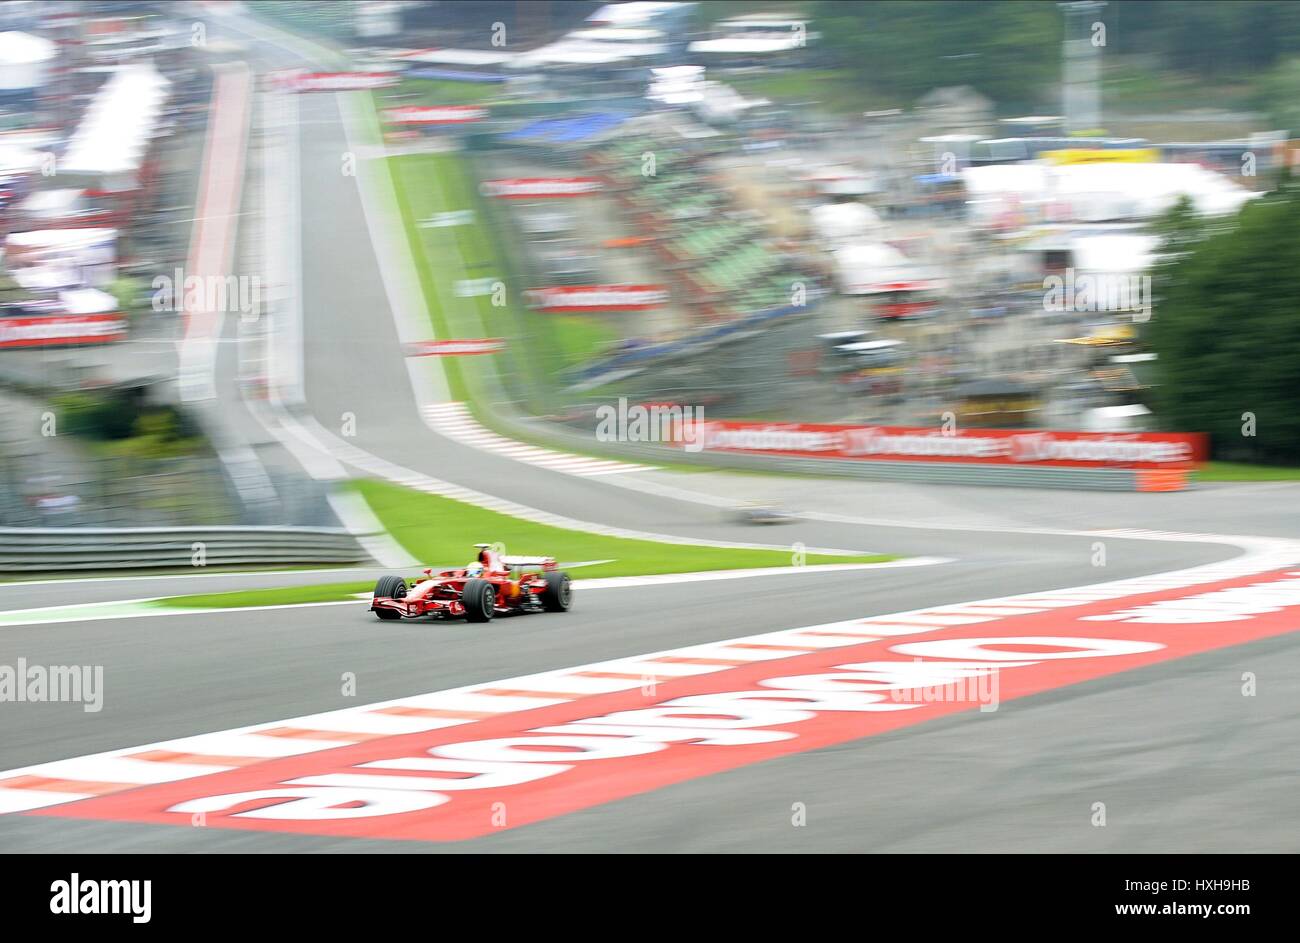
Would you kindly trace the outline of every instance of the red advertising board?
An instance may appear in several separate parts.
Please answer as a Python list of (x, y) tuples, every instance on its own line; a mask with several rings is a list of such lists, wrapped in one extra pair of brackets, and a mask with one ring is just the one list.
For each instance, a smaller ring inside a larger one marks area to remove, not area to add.
[(405, 106), (403, 107), (387, 109), (384, 113), (385, 120), (393, 124), (410, 125), (460, 124), (482, 120), (488, 116), (488, 110), (475, 106)]
[(127, 322), (119, 313), (98, 313), (94, 314), (42, 317), (24, 317), (0, 318), (0, 348), (34, 347), (114, 342), (126, 338)]
[(406, 344), (404, 349), (407, 356), (454, 356), (487, 354), (499, 352), (505, 349), (505, 341), (498, 338), (468, 338), (451, 340), (432, 340)]
[(1203, 433), (1095, 433), (1049, 430), (956, 430), (948, 434), (934, 428), (914, 427), (752, 423), (724, 421), (698, 422), (695, 433), (705, 450), (863, 461), (931, 462), (1052, 467), (1104, 467), (1150, 469), (1186, 468), (1206, 459), (1208, 441)]
[(483, 181), (480, 191), (486, 196), (508, 199), (528, 199), (573, 197), (587, 195), (601, 190), (603, 185), (601, 179), (594, 177), (574, 177), (570, 178), (509, 178)]
[(273, 74), (270, 79), (290, 90), (300, 92), (323, 91), (331, 92), (355, 90), (367, 90), (391, 86), (398, 83), (400, 77), (394, 73), (378, 72), (286, 72)]
[(524, 292), (531, 307), (550, 313), (605, 311), (630, 311), (645, 310), (660, 306), (667, 300), (667, 292), (662, 286), (648, 285), (597, 285), (593, 286), (565, 286), (535, 289)]

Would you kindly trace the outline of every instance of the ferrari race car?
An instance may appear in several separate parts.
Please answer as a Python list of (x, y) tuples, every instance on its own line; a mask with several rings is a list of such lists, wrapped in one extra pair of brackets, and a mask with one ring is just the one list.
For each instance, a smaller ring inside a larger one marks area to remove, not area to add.
[(541, 611), (560, 612), (570, 610), (572, 599), (571, 581), (567, 574), (558, 570), (555, 558), (506, 556), (497, 554), (488, 544), (477, 544), (478, 554), (476, 561), (461, 569), (446, 569), (436, 574), (429, 568), (409, 586), (402, 577), (382, 576), (376, 584), (370, 609), (381, 621), (426, 616), (437, 618), (464, 618), (471, 623), (484, 623), (499, 615)]

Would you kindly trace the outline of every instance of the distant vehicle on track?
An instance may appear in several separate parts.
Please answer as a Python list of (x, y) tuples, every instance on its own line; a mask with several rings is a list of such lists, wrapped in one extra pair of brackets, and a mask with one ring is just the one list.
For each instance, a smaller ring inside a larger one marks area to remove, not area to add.
[(788, 523), (795, 519), (795, 515), (779, 505), (771, 504), (747, 504), (739, 506), (736, 510), (737, 519), (741, 523), (756, 525), (766, 525)]

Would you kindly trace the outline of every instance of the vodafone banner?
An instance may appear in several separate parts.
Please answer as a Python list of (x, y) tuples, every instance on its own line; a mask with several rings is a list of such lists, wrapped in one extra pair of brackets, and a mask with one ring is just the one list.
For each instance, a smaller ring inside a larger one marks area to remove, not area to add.
[(601, 285), (597, 286), (570, 286), (535, 289), (525, 292), (528, 303), (531, 307), (550, 313), (604, 311), (627, 311), (646, 310), (662, 305), (667, 299), (667, 292), (662, 286), (644, 285)]
[(1165, 433), (1117, 434), (1043, 430), (960, 430), (947, 435), (933, 428), (802, 424), (771, 424), (713, 421), (699, 424), (696, 434), (706, 450), (838, 459), (1075, 467), (1164, 468), (1188, 467), (1205, 460), (1208, 442), (1203, 434)]
[(407, 356), (453, 356), (486, 354), (499, 352), (505, 349), (504, 339), (494, 338), (479, 338), (477, 339), (433, 340), (407, 344), (404, 349)]
[(385, 120), (391, 123), (405, 125), (425, 125), (458, 124), (479, 121), (487, 117), (488, 110), (475, 106), (408, 106), (397, 108), (387, 109), (384, 113)]
[(485, 196), (508, 199), (525, 199), (571, 197), (586, 195), (602, 190), (603, 183), (598, 177), (573, 177), (571, 178), (512, 178), (483, 181), (481, 191)]
[(95, 314), (42, 317), (0, 318), (0, 348), (33, 347), (114, 342), (126, 338), (127, 322), (119, 313), (100, 313)]
[(396, 85), (400, 77), (394, 73), (380, 72), (291, 72), (274, 74), (271, 79), (288, 90), (298, 92), (368, 90)]

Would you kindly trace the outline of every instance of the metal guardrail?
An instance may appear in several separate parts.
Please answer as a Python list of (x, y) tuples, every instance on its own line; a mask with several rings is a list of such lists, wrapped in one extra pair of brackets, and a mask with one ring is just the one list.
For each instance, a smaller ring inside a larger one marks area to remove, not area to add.
[(330, 563), (368, 563), (372, 560), (353, 534), (338, 528), (244, 527), (127, 528), (0, 528), (0, 572), (26, 572), (269, 564)]

